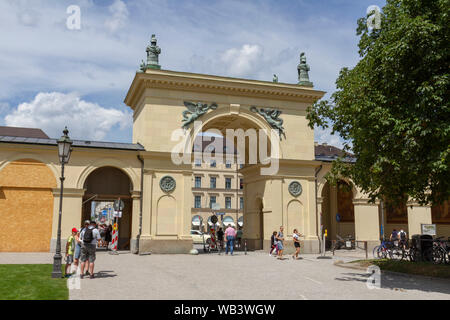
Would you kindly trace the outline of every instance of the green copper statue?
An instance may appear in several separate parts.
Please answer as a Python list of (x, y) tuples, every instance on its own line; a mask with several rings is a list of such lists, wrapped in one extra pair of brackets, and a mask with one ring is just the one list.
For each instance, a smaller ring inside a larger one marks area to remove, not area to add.
[(286, 139), (283, 126), (283, 120), (278, 116), (280, 116), (282, 112), (280, 110), (268, 108), (258, 108), (254, 106), (250, 107), (250, 111), (257, 113), (263, 117), (273, 129), (277, 130), (279, 134), (280, 140), (281, 140), (283, 135)]
[(218, 105), (215, 103), (210, 104), (212, 105), (204, 104), (200, 103), (202, 102), (195, 103), (184, 101), (184, 104), (188, 110), (183, 111), (182, 113), (183, 119), (182, 118), (183, 126), (182, 124), (183, 129), (187, 129), (189, 125), (195, 121), (199, 118), (209, 110), (213, 110), (217, 109)]
[(161, 53), (161, 49), (157, 45), (157, 40), (155, 36), (155, 34), (153, 34), (151, 40), (151, 44), (146, 48), (147, 56), (147, 62), (142, 61), (141, 65), (140, 66), (140, 72), (144, 72), (148, 69), (161, 69), (161, 67), (159, 64), (159, 54)]
[(274, 83), (278, 83), (278, 77), (275, 73), (273, 76), (273, 81)]
[(157, 40), (155, 36), (155, 34), (153, 34), (151, 40), (151, 45), (147, 46), (146, 53), (147, 51), (147, 68), (156, 69), (161, 69), (161, 67), (159, 64), (159, 54), (161, 53), (161, 49), (157, 45)]
[(304, 86), (312, 87), (313, 83), (309, 81), (309, 77), (308, 72), (310, 71), (310, 67), (309, 66), (306, 62), (306, 57), (304, 52), (303, 51), (300, 55), (300, 62), (297, 68), (298, 70), (298, 80), (299, 80), (298, 84)]

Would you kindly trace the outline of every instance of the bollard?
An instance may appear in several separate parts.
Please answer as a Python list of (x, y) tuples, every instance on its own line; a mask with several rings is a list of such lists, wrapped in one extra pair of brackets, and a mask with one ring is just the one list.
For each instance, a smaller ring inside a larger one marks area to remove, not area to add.
[(325, 243), (327, 234), (327, 230), (326, 229), (324, 233), (323, 233), (321, 255), (316, 258), (319, 259), (331, 259), (331, 257), (326, 256), (325, 247), (326, 249)]
[(244, 245), (245, 255), (247, 255), (247, 241), (245, 238)]

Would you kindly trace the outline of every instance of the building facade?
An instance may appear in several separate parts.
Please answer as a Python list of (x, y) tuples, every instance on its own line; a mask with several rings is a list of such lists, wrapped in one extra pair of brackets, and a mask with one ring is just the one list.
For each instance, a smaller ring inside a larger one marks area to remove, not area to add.
[[(409, 235), (421, 233), (421, 224), (437, 223), (438, 235), (450, 235), (448, 205), (435, 208), (419, 206), (412, 201), (399, 210), (393, 209), (382, 221), (378, 203), (369, 203), (367, 196), (350, 181), (342, 181), (336, 186), (330, 186), (325, 178), (337, 151), (329, 146), (317, 146), (314, 142), (314, 131), (309, 127), (306, 112), (308, 107), (323, 96), (324, 92), (315, 90), (308, 81), (295, 84), (250, 80), (171, 71), (142, 66), (129, 88), (125, 103), (133, 112), (133, 142), (128, 144), (75, 140), (69, 163), (65, 167), (62, 225), (62, 239), (66, 238), (74, 226), (79, 227), (84, 219), (92, 217), (92, 201), (110, 202), (120, 198), (125, 204), (123, 215), (119, 220), (120, 238), (119, 247), (137, 252), (170, 253), (188, 253), (192, 247), (191, 229), (206, 226), (215, 203), (219, 204), (217, 211), (225, 213), (223, 219), (241, 226), (250, 249), (269, 249), (271, 233), (285, 226), (288, 249), (294, 227), (302, 233), (303, 252), (318, 252), (322, 231), (327, 229), (331, 238), (352, 233), (359, 241), (368, 241), (370, 247), (380, 242), (380, 225), (386, 225), (385, 234), (392, 227), (406, 227)], [(0, 251), (54, 251), (57, 235), (61, 169), (58, 160), (56, 140), (45, 137), (21, 137), (0, 133), (0, 239)], [(236, 150), (245, 160), (245, 165), (220, 163), (211, 168), (211, 161), (202, 159), (198, 166), (193, 147), (197, 136), (212, 129), (226, 137), (227, 129), (242, 130), (248, 142)], [(255, 137), (259, 149), (256, 163), (251, 163), (252, 153), (250, 132), (267, 133)], [(338, 213), (341, 218), (339, 222), (335, 218)], [(267, 174), (274, 165), (276, 170)]]

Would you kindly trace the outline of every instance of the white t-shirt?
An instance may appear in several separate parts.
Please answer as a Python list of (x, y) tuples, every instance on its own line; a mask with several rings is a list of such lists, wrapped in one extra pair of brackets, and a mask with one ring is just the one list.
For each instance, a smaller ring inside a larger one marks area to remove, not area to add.
[[(93, 229), (93, 241), (92, 239), (91, 244), (97, 244), (97, 240), (101, 239), (100, 233), (99, 233), (98, 229), (93, 227), (94, 226), (90, 226), (87, 228), (92, 229)], [(83, 243), (84, 239), (84, 236), (86, 229), (84, 228), (80, 234), (80, 239)]]
[(293, 237), (295, 240), (299, 240), (299, 235), (295, 233), (294, 232)]

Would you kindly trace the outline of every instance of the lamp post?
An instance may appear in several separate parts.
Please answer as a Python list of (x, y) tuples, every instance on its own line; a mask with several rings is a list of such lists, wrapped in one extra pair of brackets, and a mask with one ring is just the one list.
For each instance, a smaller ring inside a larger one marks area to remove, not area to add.
[(64, 171), (64, 166), (69, 160), (71, 152), (71, 146), (73, 142), (70, 139), (68, 135), (68, 130), (66, 126), (62, 134), (64, 134), (58, 141), (58, 149), (59, 159), (61, 166), (60, 189), (60, 197), (58, 223), (56, 250), (54, 257), (52, 276), (52, 278), (62, 278), (62, 273), (61, 269), (62, 267), (61, 242), (61, 229), (62, 207), (63, 193)]

